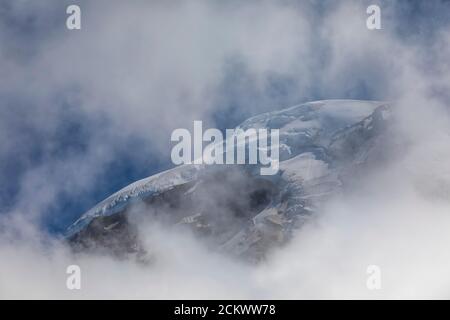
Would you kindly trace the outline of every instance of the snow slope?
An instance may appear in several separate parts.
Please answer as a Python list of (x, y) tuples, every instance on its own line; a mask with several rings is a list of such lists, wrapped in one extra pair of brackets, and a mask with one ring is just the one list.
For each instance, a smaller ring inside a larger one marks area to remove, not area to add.
[[(212, 187), (211, 181), (218, 181), (216, 175), (233, 170), (229, 166), (219, 165), (210, 166), (182, 165), (135, 182), (112, 195), (89, 210), (68, 229), (67, 234), (69, 238), (79, 235), (90, 225), (93, 220), (125, 212), (136, 202), (157, 197), (184, 185), (192, 185), (190, 191), (182, 193), (182, 199), (197, 199), (184, 214), (184, 220), (196, 225), (193, 229), (209, 230), (215, 235), (219, 248), (237, 255), (245, 255), (252, 251), (252, 256), (257, 255), (271, 244), (286, 241), (292, 231), (297, 228), (325, 201), (333, 194), (339, 191), (345, 180), (346, 173), (365, 163), (375, 145), (389, 114), (389, 108), (384, 102), (347, 100), (326, 100), (307, 103), (255, 116), (243, 122), (238, 128), (244, 129), (255, 128), (280, 129), (280, 170), (276, 176), (258, 176), (259, 171), (250, 166), (240, 165), (240, 170), (244, 170), (248, 176), (240, 175), (252, 182), (252, 186), (260, 184), (259, 180), (267, 180), (271, 186), (259, 191), (255, 189), (255, 194), (268, 193), (269, 201), (262, 195), (259, 204), (252, 204), (252, 214), (244, 220), (239, 220), (240, 227), (222, 231), (211, 212), (217, 210), (217, 203), (208, 206), (201, 203)], [(226, 188), (236, 188), (233, 181), (224, 179), (222, 185)], [(209, 188), (199, 188), (195, 186), (204, 184)]]

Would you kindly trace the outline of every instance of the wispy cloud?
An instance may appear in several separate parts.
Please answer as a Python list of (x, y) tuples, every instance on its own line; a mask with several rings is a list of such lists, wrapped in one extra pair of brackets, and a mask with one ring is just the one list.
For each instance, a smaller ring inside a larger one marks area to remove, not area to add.
[[(448, 268), (450, 260), (446, 252), (448, 218), (449, 154), (444, 150), (449, 141), (448, 113), (450, 85), (450, 34), (448, 27), (448, 2), (428, 1), (424, 4), (382, 1), (382, 30), (369, 31), (365, 25), (367, 3), (358, 1), (290, 2), (176, 2), (80, 2), (83, 20), (82, 31), (65, 30), (65, 3), (58, 1), (10, 1), (0, 5), (0, 67), (4, 76), (0, 78), (0, 159), (1, 199), (0, 275), (0, 297), (143, 297), (174, 298), (223, 297), (413, 297), (448, 296)], [(94, 204), (92, 185), (107, 184), (113, 178), (102, 175), (107, 166), (125, 154), (132, 163), (151, 166), (168, 160), (170, 155), (170, 133), (174, 128), (190, 126), (193, 120), (200, 119), (211, 125), (236, 125), (247, 116), (305, 101), (321, 98), (364, 98), (395, 101), (397, 106), (394, 136), (411, 145), (404, 154), (391, 153), (388, 158), (396, 160), (362, 180), (366, 194), (353, 194), (330, 205), (314, 224), (308, 226), (285, 248), (276, 253), (264, 265), (249, 267), (210, 252), (188, 235), (164, 233), (164, 241), (155, 230), (150, 240), (159, 244), (161, 258), (151, 271), (129, 262), (94, 256), (73, 257), (60, 242), (41, 231), (39, 219), (69, 197)], [(365, 288), (365, 266), (372, 263), (379, 264), (387, 275), (384, 291), (373, 293)], [(80, 263), (86, 277), (84, 289), (76, 293), (65, 289), (66, 265)], [(128, 147), (136, 139), (150, 151)], [(412, 6), (421, 12), (422, 16), (415, 16)], [(142, 153), (151, 155), (151, 160), (143, 159)]]

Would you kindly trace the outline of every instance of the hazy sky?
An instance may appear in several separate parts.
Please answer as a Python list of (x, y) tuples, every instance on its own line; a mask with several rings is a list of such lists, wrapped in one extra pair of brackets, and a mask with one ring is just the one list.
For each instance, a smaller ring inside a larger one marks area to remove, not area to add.
[[(16, 212), (35, 217), (49, 230), (59, 231), (90, 207), (121, 187), (170, 166), (170, 131), (178, 127), (189, 127), (195, 118), (222, 129), (235, 126), (251, 115), (312, 100), (338, 98), (383, 100), (396, 98), (395, 79), (401, 72), (405, 50), (415, 55), (426, 72), (439, 72), (439, 40), (448, 29), (450, 4), (443, 1), (241, 1), (179, 1), (169, 4), (164, 1), (15, 1), (1, 1), (0, 8), (0, 154), (0, 213)], [(370, 31), (365, 28), (366, 6), (373, 3), (379, 4), (382, 11), (382, 30)], [(82, 11), (82, 30), (70, 31), (65, 28), (66, 6), (74, 3), (79, 4)], [(446, 91), (436, 86), (436, 94), (445, 95)]]
[[(450, 2), (446, 1), (198, 1), (119, 1), (5, 0), (0, 5), (0, 297), (31, 297), (232, 298), (448, 297), (450, 293), (449, 213), (450, 167), (450, 116)], [(148, 270), (130, 261), (118, 261), (110, 257), (82, 255), (74, 257), (55, 236), (84, 212), (107, 196), (134, 181), (170, 167), (170, 134), (174, 128), (191, 128), (193, 120), (203, 120), (206, 127), (233, 128), (249, 116), (317, 99), (368, 99), (394, 101), (396, 106), (393, 134), (408, 142), (408, 153), (395, 154), (386, 166), (364, 178), (364, 187), (329, 205), (285, 247), (273, 253), (262, 265), (248, 266), (211, 252), (191, 237), (156, 225), (141, 226), (144, 243), (151, 243), (160, 258)], [(384, 291), (370, 293), (365, 286), (366, 265), (379, 264), (383, 271)], [(77, 293), (66, 289), (66, 266), (76, 263), (82, 267), (84, 289)], [(67, 5), (75, 3), (82, 8), (82, 29), (70, 31), (65, 26)], [(366, 8), (371, 3), (381, 7), (381, 30), (368, 30)]]

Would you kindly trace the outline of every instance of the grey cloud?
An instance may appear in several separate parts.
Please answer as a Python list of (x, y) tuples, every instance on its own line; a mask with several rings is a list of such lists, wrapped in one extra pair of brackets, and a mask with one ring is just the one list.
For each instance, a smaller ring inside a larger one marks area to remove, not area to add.
[[(445, 188), (449, 185), (448, 171), (449, 155), (444, 148), (448, 145), (449, 61), (448, 3), (433, 0), (420, 6), (425, 15), (410, 22), (411, 8), (407, 1), (394, 5), (387, 1), (381, 2), (383, 30), (371, 32), (365, 28), (365, 2), (354, 1), (296, 2), (185, 2), (80, 2), (83, 16), (82, 30), (71, 32), (65, 29), (65, 3), (11, 1), (0, 6), (1, 29), (0, 67), (7, 76), (0, 77), (0, 160), (15, 160), (26, 169), (17, 182), (18, 197), (1, 218), (0, 255), (0, 273), (10, 275), (0, 279), (0, 297), (114, 297), (191, 298), (220, 297), (234, 298), (349, 297), (412, 297), (447, 296), (449, 261), (445, 246), (449, 239), (444, 229), (449, 225)], [(393, 154), (396, 163), (367, 177), (363, 183), (370, 196), (352, 194), (331, 204), (317, 220), (299, 233), (289, 246), (273, 254), (266, 263), (253, 268), (211, 253), (188, 235), (172, 234), (150, 226), (149, 241), (158, 242), (161, 254), (160, 264), (151, 272), (133, 264), (96, 256), (72, 256), (60, 242), (42, 233), (35, 218), (46, 214), (62, 193), (77, 197), (97, 179), (102, 170), (133, 137), (139, 137), (153, 149), (154, 161), (164, 161), (170, 152), (170, 131), (178, 127), (190, 127), (194, 119), (204, 120), (210, 125), (236, 125), (247, 116), (317, 98), (361, 98), (397, 101), (396, 134), (409, 142), (411, 147), (405, 155)], [(85, 124), (83, 146), (64, 156), (57, 155), (60, 129), (68, 122), (67, 114)], [(63, 285), (65, 266), (77, 262), (88, 274), (87, 289), (79, 293), (68, 292)], [(388, 286), (380, 295), (366, 291), (364, 268), (368, 263), (379, 263), (386, 272)], [(35, 155), (30, 153), (37, 144), (44, 161), (35, 164)], [(0, 165), (0, 177), (7, 177), (8, 167)], [(428, 198), (442, 191), (438, 201)], [(438, 14), (437, 22), (431, 22), (431, 13)], [(430, 274), (426, 281), (419, 277)], [(110, 288), (123, 288), (120, 293)], [(30, 260), (36, 267), (29, 269)]]

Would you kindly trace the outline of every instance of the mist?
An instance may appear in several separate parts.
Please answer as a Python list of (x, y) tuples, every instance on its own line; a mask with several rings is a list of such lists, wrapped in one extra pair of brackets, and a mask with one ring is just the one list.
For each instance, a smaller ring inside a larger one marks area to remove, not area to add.
[[(409, 4), (378, 1), (382, 11), (382, 31), (369, 31), (365, 26), (367, 1), (324, 1), (321, 5), (292, 1), (255, 3), (181, 2), (175, 4), (136, 2), (130, 5), (117, 2), (80, 2), (83, 12), (83, 29), (77, 34), (54, 26), (64, 25), (64, 5), (49, 0), (42, 4), (14, 1), (2, 7), (0, 39), (0, 68), (12, 76), (0, 78), (0, 162), (1, 193), (0, 222), (0, 298), (49, 298), (64, 299), (93, 298), (214, 299), (376, 298), (450, 298), (450, 255), (448, 251), (450, 220), (450, 33), (444, 12), (450, 12), (448, 3), (433, 0), (419, 6), (426, 14), (411, 20)], [(358, 176), (346, 191), (323, 205), (322, 210), (300, 229), (286, 246), (272, 250), (263, 262), (252, 265), (213, 251), (208, 245), (188, 232), (181, 232), (154, 221), (137, 224), (142, 243), (156, 258), (148, 265), (94, 253), (74, 254), (61, 236), (50, 233), (42, 224), (61, 197), (84, 198), (93, 205), (100, 200), (87, 193), (117, 155), (125, 153), (137, 163), (151, 166), (166, 161), (170, 155), (170, 132), (176, 128), (190, 126), (195, 119), (202, 119), (210, 127), (234, 127), (249, 116), (312, 100), (334, 98), (384, 100), (393, 105), (391, 129), (385, 137), (385, 149), (376, 151), (383, 155), (383, 161), (372, 163), (364, 176)], [(81, 120), (83, 146), (60, 155), (60, 129), (69, 119)], [(82, 290), (67, 290), (68, 265), (80, 265)], [(366, 285), (369, 265), (378, 265), (381, 271), (381, 290), (368, 290)], [(144, 161), (140, 151), (124, 147), (137, 136), (151, 149), (152, 161)], [(24, 35), (17, 26), (34, 16), (33, 32)], [(10, 161), (21, 163), (21, 175), (10, 175)], [(36, 145), (40, 146), (41, 162), (34, 163)], [(14, 184), (14, 198), (6, 184)], [(437, 13), (435, 23), (430, 22), (432, 14)]]

